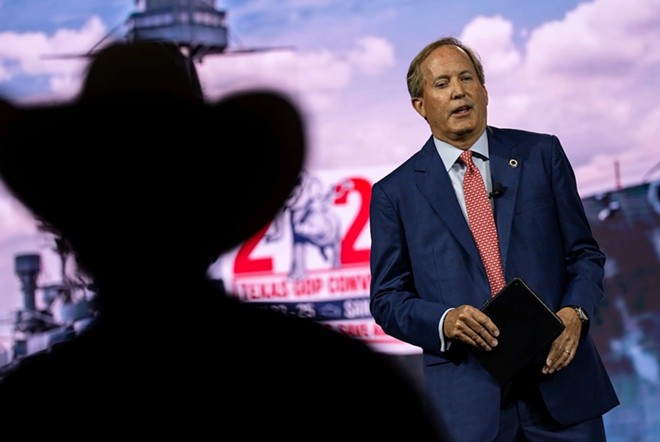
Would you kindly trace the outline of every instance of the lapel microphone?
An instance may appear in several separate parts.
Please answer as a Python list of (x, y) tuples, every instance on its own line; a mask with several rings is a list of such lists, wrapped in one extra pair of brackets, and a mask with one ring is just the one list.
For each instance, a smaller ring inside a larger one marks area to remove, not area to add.
[(493, 189), (489, 194), (489, 198), (495, 198), (500, 197), (503, 193), (504, 190), (502, 184), (498, 182), (494, 182), (493, 185)]

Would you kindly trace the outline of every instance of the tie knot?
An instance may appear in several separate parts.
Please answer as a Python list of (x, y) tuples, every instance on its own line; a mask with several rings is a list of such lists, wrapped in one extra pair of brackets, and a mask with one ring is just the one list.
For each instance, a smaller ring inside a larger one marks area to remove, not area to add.
[(472, 156), (472, 151), (470, 150), (466, 150), (461, 153), (460, 157), (459, 157), (466, 166), (470, 167), (473, 165)]

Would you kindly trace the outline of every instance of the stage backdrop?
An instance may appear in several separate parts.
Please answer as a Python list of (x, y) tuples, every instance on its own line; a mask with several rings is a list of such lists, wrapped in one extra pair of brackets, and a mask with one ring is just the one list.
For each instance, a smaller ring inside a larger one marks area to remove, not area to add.
[[(72, 99), (77, 94), (89, 54), (111, 40), (140, 35), (134, 24), (163, 27), (162, 6), (204, 3), (218, 10), (193, 15), (204, 26), (227, 27), (196, 63), (207, 96), (214, 99), (239, 90), (268, 87), (288, 92), (304, 112), (308, 138), (308, 171), (280, 217), (251, 240), (222, 258), (212, 270), (238, 297), (288, 314), (311, 318), (365, 342), (420, 371), (420, 350), (384, 336), (368, 314), (368, 201), (372, 182), (416, 152), (429, 135), (427, 124), (413, 110), (404, 84), (408, 63), (425, 44), (442, 35), (456, 35), (478, 51), (486, 67), (490, 124), (558, 134), (575, 168), (579, 188), (596, 236), (608, 257), (604, 301), (590, 328), (621, 398), (621, 405), (605, 416), (608, 442), (660, 442), (660, 222), (657, 181), (660, 177), (660, 105), (658, 79), (660, 75), (660, 0), (566, 0), (526, 2), (504, 0), (449, 2), (418, 0), (411, 2), (350, 0), (312, 2), (261, 0), (0, 0), (0, 96), (22, 104)], [(53, 239), (38, 231), (31, 217), (0, 187), (0, 367), (16, 342), (17, 314), (24, 302), (14, 265), (16, 254), (38, 253), (43, 263), (38, 276), (39, 295), (52, 293), (63, 280), (59, 256), (53, 252)], [(222, 149), (227, 140), (211, 127), (199, 127), (207, 132), (209, 149)], [(150, 8), (155, 15), (143, 16)]]

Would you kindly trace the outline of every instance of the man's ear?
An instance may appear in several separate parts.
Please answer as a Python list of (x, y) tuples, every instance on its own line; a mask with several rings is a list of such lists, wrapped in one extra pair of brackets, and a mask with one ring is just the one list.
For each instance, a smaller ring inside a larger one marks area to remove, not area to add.
[(411, 103), (416, 112), (420, 115), (425, 119), (426, 119), (424, 104), (423, 98), (416, 97), (411, 99)]

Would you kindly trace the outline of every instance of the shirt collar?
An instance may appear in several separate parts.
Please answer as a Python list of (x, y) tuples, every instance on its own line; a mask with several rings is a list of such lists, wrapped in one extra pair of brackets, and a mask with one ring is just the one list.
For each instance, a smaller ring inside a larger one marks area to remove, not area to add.
[[(463, 150), (449, 144), (434, 137), (433, 139), (436, 149), (442, 160), (446, 170), (449, 171), (454, 164), (455, 164)], [(486, 129), (477, 140), (469, 149), (483, 159), (488, 161), (489, 155), (487, 133)]]

